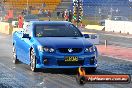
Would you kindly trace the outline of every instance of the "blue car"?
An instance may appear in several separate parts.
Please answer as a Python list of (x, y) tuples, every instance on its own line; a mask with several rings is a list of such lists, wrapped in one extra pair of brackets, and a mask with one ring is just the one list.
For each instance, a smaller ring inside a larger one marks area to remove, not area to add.
[(97, 60), (98, 54), (97, 49), (93, 44), (89, 43), (87, 39), (89, 36), (88, 34), (82, 34), (79, 29), (72, 24), (73, 23), (62, 21), (32, 21), (31, 23), (30, 21), (26, 28), (20, 31), (15, 32), (13, 35), (13, 63), (17, 63), (20, 61), (26, 64), (30, 65), (32, 71), (34, 72), (38, 70), (38, 69), (51, 68), (68, 68), (75, 69), (79, 67), (89, 68), (92, 70), (90, 71), (95, 71), (97, 66)]

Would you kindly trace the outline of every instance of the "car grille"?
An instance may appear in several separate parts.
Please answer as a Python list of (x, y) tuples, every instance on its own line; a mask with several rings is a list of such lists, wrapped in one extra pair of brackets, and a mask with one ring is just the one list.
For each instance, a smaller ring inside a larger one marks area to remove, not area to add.
[(66, 62), (62, 60), (59, 60), (57, 61), (59, 66), (82, 66), (84, 64), (84, 60), (80, 60), (76, 62)]
[(58, 49), (60, 53), (78, 53), (82, 52), (82, 48), (60, 48)]

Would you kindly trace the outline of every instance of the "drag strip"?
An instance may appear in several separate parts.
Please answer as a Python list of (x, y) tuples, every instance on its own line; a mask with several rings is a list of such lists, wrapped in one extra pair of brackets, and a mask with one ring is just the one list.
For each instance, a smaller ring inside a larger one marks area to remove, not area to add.
[(122, 46), (108, 45), (107, 47), (104, 45), (97, 45), (98, 50), (100, 55), (105, 56), (111, 57), (117, 59), (126, 60), (127, 61), (131, 61), (132, 63), (132, 51), (131, 53), (132, 49), (132, 48), (120, 47)]
[[(22, 63), (16, 64), (16, 65), (12, 63), (12, 41), (11, 36), (1, 35), (0, 33), (0, 36), (4, 36), (5, 37), (1, 38), (0, 45), (0, 70), (1, 68), (0, 75), (0, 88), (3, 86), (5, 86), (5, 88), (131, 88), (132, 84), (132, 83), (128, 84), (86, 84), (83, 86), (78, 85), (76, 81), (76, 74), (73, 70), (55, 69), (46, 69), (41, 72), (31, 72), (29, 66)], [(132, 62), (120, 60), (117, 60), (117, 59), (104, 56), (100, 56), (98, 59), (99, 65), (98, 63), (98, 68), (95, 74), (131, 74), (132, 76)]]

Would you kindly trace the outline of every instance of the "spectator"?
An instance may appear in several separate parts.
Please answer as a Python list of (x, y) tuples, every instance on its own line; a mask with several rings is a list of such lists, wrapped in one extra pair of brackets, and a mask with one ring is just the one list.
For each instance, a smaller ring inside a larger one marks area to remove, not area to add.
[(64, 11), (61, 12), (62, 22), (64, 19)]
[(64, 13), (65, 21), (68, 21), (69, 15), (69, 13), (67, 9), (66, 9)]
[(41, 9), (40, 9), (38, 14), (41, 14), (39, 15), (43, 14), (43, 10)]
[(21, 15), (19, 15), (18, 20), (18, 28), (23, 28), (23, 16)]
[(45, 12), (44, 12), (46, 16), (47, 18), (48, 16), (48, 11), (46, 9)]
[(39, 17), (42, 17), (43, 15), (43, 10), (41, 9), (39, 9), (38, 14)]
[(59, 18), (60, 14), (59, 10), (57, 13), (57, 20)]
[(73, 15), (71, 9), (69, 12), (69, 22), (72, 22), (72, 19)]
[(23, 10), (22, 13), (23, 16), (26, 15), (25, 10)]
[(28, 16), (28, 9), (27, 8), (24, 10), (26, 16), (27, 14)]
[(48, 16), (50, 22), (51, 14), (50, 10), (49, 9), (48, 12)]

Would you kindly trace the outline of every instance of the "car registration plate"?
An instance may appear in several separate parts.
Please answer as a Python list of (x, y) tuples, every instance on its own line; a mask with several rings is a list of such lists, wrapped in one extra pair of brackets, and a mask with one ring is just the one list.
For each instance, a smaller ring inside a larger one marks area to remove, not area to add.
[(66, 57), (65, 58), (65, 62), (77, 62), (78, 61), (78, 57), (76, 56), (68, 56)]

